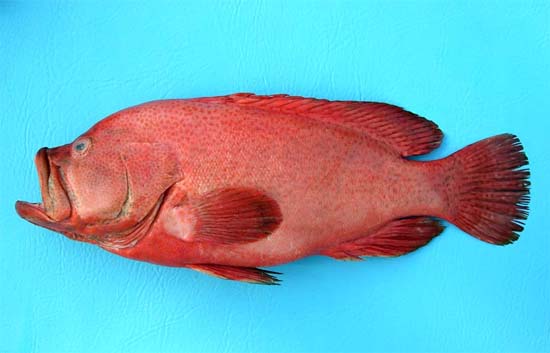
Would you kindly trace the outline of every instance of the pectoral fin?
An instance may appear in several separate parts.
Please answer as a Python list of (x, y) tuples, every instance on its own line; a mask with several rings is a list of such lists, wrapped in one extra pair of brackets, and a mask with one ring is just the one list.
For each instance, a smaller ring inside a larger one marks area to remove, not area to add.
[(198, 264), (196, 265), (188, 265), (187, 267), (200, 272), (220, 278), (224, 279), (240, 281), (256, 284), (274, 285), (278, 285), (280, 281), (274, 275), (282, 274), (281, 273), (250, 267), (229, 266), (212, 264)]
[(278, 227), (282, 220), (282, 214), (276, 201), (259, 190), (244, 188), (227, 188), (210, 192), (197, 198), (188, 199), (182, 195), (182, 201), (178, 203), (169, 211), (170, 215), (165, 227), (169, 233), (186, 241), (207, 242), (215, 242), (223, 244), (239, 244), (257, 241), (266, 237)]

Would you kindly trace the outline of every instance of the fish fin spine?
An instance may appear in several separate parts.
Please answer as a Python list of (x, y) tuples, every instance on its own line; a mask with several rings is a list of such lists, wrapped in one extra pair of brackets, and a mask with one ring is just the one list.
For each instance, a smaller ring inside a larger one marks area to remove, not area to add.
[(492, 244), (501, 245), (509, 244), (517, 240), (528, 215), (529, 191), (530, 184), (529, 180), (530, 173), (527, 167), (528, 160), (520, 141), (514, 134), (501, 134), (470, 145), (443, 160), (448, 162), (447, 181), (447, 190), (449, 202), (447, 219), (464, 231), (481, 240)]
[(417, 249), (425, 245), (442, 232), (444, 228), (439, 221), (429, 217), (409, 217), (393, 220), (367, 235), (354, 240), (342, 243), (335, 247), (324, 250), (321, 254), (341, 260), (349, 260), (354, 261), (361, 260), (361, 256), (386, 257), (392, 257), (404, 255)]

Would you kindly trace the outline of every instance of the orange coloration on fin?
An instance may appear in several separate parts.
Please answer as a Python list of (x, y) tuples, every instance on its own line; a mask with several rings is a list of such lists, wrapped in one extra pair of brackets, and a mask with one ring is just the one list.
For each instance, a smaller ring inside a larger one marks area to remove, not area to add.
[(340, 244), (336, 247), (324, 250), (321, 254), (342, 260), (361, 260), (361, 256), (382, 256), (386, 257), (399, 256), (413, 251), (426, 244), (433, 238), (441, 233), (444, 228), (438, 221), (428, 217), (412, 217), (394, 220), (390, 222), (374, 232), (358, 239)]
[(282, 273), (250, 267), (246, 267), (230, 266), (210, 264), (198, 264), (196, 265), (188, 265), (187, 267), (200, 272), (220, 278), (231, 280), (241, 281), (255, 284), (278, 285), (280, 281), (273, 275), (279, 275)]
[(393, 105), (375, 102), (341, 101), (331, 101), (323, 99), (306, 98), (281, 94), (268, 96), (264, 96), (247, 93), (240, 93), (227, 96), (202, 98), (196, 99), (204, 102), (230, 104), (236, 104), (275, 112), (288, 113), (315, 119), (329, 123), (336, 124), (362, 132), (378, 140), (391, 146), (403, 157), (426, 154), (439, 146), (443, 136), (436, 124), (413, 113)]
[(253, 242), (266, 237), (277, 228), (282, 220), (282, 214), (276, 201), (258, 190), (243, 188), (233, 188), (212, 191), (190, 204), (195, 214), (197, 222), (191, 241), (203, 241), (218, 242), (224, 244), (233, 244)]
[(519, 238), (517, 232), (523, 230), (523, 220), (527, 219), (529, 196), (529, 172), (525, 167), (527, 163), (527, 159), (520, 141), (516, 136), (509, 134), (502, 134), (478, 142), (468, 146), (447, 158), (444, 162), (449, 163), (448, 172), (449, 214), (446, 218), (464, 231), (486, 242), (498, 245), (510, 244)]

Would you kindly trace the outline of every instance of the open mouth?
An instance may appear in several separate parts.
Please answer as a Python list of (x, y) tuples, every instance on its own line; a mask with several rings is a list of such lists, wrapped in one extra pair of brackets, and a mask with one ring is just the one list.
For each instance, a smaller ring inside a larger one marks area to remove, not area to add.
[(63, 184), (59, 167), (52, 163), (49, 157), (47, 148), (42, 148), (36, 153), (35, 162), (38, 173), (42, 198), (42, 203), (33, 203), (21, 201), (16, 201), (16, 210), (20, 216), (30, 222), (53, 230), (60, 231), (59, 222), (69, 218), (71, 214), (71, 205)]

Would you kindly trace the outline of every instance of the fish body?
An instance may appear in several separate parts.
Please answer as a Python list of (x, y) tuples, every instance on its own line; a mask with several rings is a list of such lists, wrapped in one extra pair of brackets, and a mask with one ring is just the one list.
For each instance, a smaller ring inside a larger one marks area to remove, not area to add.
[(529, 172), (525, 167), (527, 160), (518, 139), (512, 135), (501, 135), (479, 142), (442, 160), (423, 162), (411, 160), (406, 157), (428, 153), (440, 144), (442, 133), (434, 123), (397, 107), (381, 103), (320, 100), (282, 95), (266, 96), (236, 94), (230, 96), (157, 101), (122, 110), (104, 119), (70, 144), (53, 149), (41, 149), (36, 158), (43, 198), (43, 204), (17, 203), (17, 210), (22, 217), (34, 223), (62, 233), (71, 238), (96, 244), (108, 251), (129, 258), (168, 266), (187, 267), (224, 278), (270, 284), (277, 283), (274, 273), (256, 268), (286, 263), (309, 255), (322, 254), (339, 259), (357, 260), (364, 256), (399, 256), (423, 246), (444, 229), (434, 217), (448, 220), (481, 240), (497, 244), (506, 244), (516, 240), (527, 211)]

